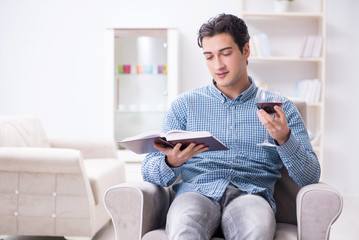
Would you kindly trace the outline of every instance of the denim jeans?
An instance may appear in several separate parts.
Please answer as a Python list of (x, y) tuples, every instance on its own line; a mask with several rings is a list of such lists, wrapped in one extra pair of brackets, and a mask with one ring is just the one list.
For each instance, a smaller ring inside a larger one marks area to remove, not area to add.
[(272, 209), (267, 201), (259, 195), (253, 194), (248, 194), (240, 190), (230, 183), (219, 202), (195, 192), (190, 192), (184, 193), (175, 198), (170, 207), (167, 217), (166, 230), (169, 240), (210, 240), (220, 227), (226, 240), (235, 240), (239, 239), (254, 240), (273, 240), (276, 226), (276, 220)]

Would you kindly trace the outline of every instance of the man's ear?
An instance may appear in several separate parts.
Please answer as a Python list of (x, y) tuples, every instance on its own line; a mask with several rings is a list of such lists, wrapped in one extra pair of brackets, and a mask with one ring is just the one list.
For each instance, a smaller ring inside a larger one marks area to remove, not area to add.
[(249, 43), (246, 43), (243, 47), (242, 53), (243, 51), (243, 56), (246, 56), (244, 57), (248, 58), (250, 54), (250, 48)]

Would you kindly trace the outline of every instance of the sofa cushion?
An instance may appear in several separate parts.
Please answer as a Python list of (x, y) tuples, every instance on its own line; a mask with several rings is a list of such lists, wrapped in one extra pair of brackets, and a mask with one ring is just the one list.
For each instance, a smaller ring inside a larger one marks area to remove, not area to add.
[(274, 240), (297, 240), (297, 226), (292, 224), (278, 223), (277, 223), (276, 227), (276, 231), (275, 235)]
[(103, 200), (104, 195), (107, 189), (113, 186), (113, 185), (122, 183), (125, 181), (125, 177), (123, 173), (125, 168), (124, 162), (118, 159), (88, 159), (84, 161), (85, 170), (86, 168), (86, 173), (90, 181), (91, 188), (94, 196), (95, 204), (100, 204)]
[(51, 147), (42, 125), (39, 119), (29, 116), (4, 116), (0, 118), (0, 147)]
[(282, 223), (287, 223), (295, 225), (297, 224), (296, 209), (296, 197), (298, 192), (300, 188), (289, 175), (287, 170), (284, 166), (280, 171), (282, 177), (276, 182), (275, 187), (274, 198), (276, 202), (277, 209), (276, 216), (276, 221)]
[[(158, 230), (154, 230), (147, 233), (143, 236), (142, 240), (168, 240), (168, 238), (164, 229), (156, 229)], [(223, 238), (217, 237), (212, 237), (211, 240), (224, 240)]]
[[(273, 240), (296, 240), (297, 238), (297, 227), (296, 225), (280, 223), (277, 223), (275, 236)], [(142, 240), (168, 240), (168, 238), (164, 229), (162, 228), (163, 229), (159, 229), (151, 231), (147, 233), (143, 236)], [(225, 240), (222, 238), (218, 237), (214, 237), (210, 240)]]

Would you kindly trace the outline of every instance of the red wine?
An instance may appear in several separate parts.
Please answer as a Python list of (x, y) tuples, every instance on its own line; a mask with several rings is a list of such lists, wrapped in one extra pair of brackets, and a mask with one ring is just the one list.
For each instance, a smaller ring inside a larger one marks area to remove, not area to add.
[(273, 114), (277, 111), (274, 110), (274, 106), (279, 106), (279, 108), (282, 104), (282, 102), (259, 102), (261, 103), (256, 103), (256, 104), (258, 108), (258, 109), (262, 109), (268, 113), (269, 114)]

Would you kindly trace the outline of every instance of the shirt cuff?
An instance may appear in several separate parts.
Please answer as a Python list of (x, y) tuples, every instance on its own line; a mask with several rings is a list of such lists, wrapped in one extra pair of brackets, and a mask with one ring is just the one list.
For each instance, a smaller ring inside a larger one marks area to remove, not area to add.
[(286, 143), (280, 146), (277, 146), (278, 152), (281, 156), (286, 156), (290, 157), (293, 153), (297, 152), (300, 145), (299, 141), (295, 138), (294, 134), (291, 131), (290, 136)]
[(179, 175), (177, 174), (181, 173), (180, 172), (182, 168), (182, 166), (178, 167), (170, 167), (166, 162), (166, 156), (162, 157), (160, 164), (160, 172), (164, 175), (172, 178)]

